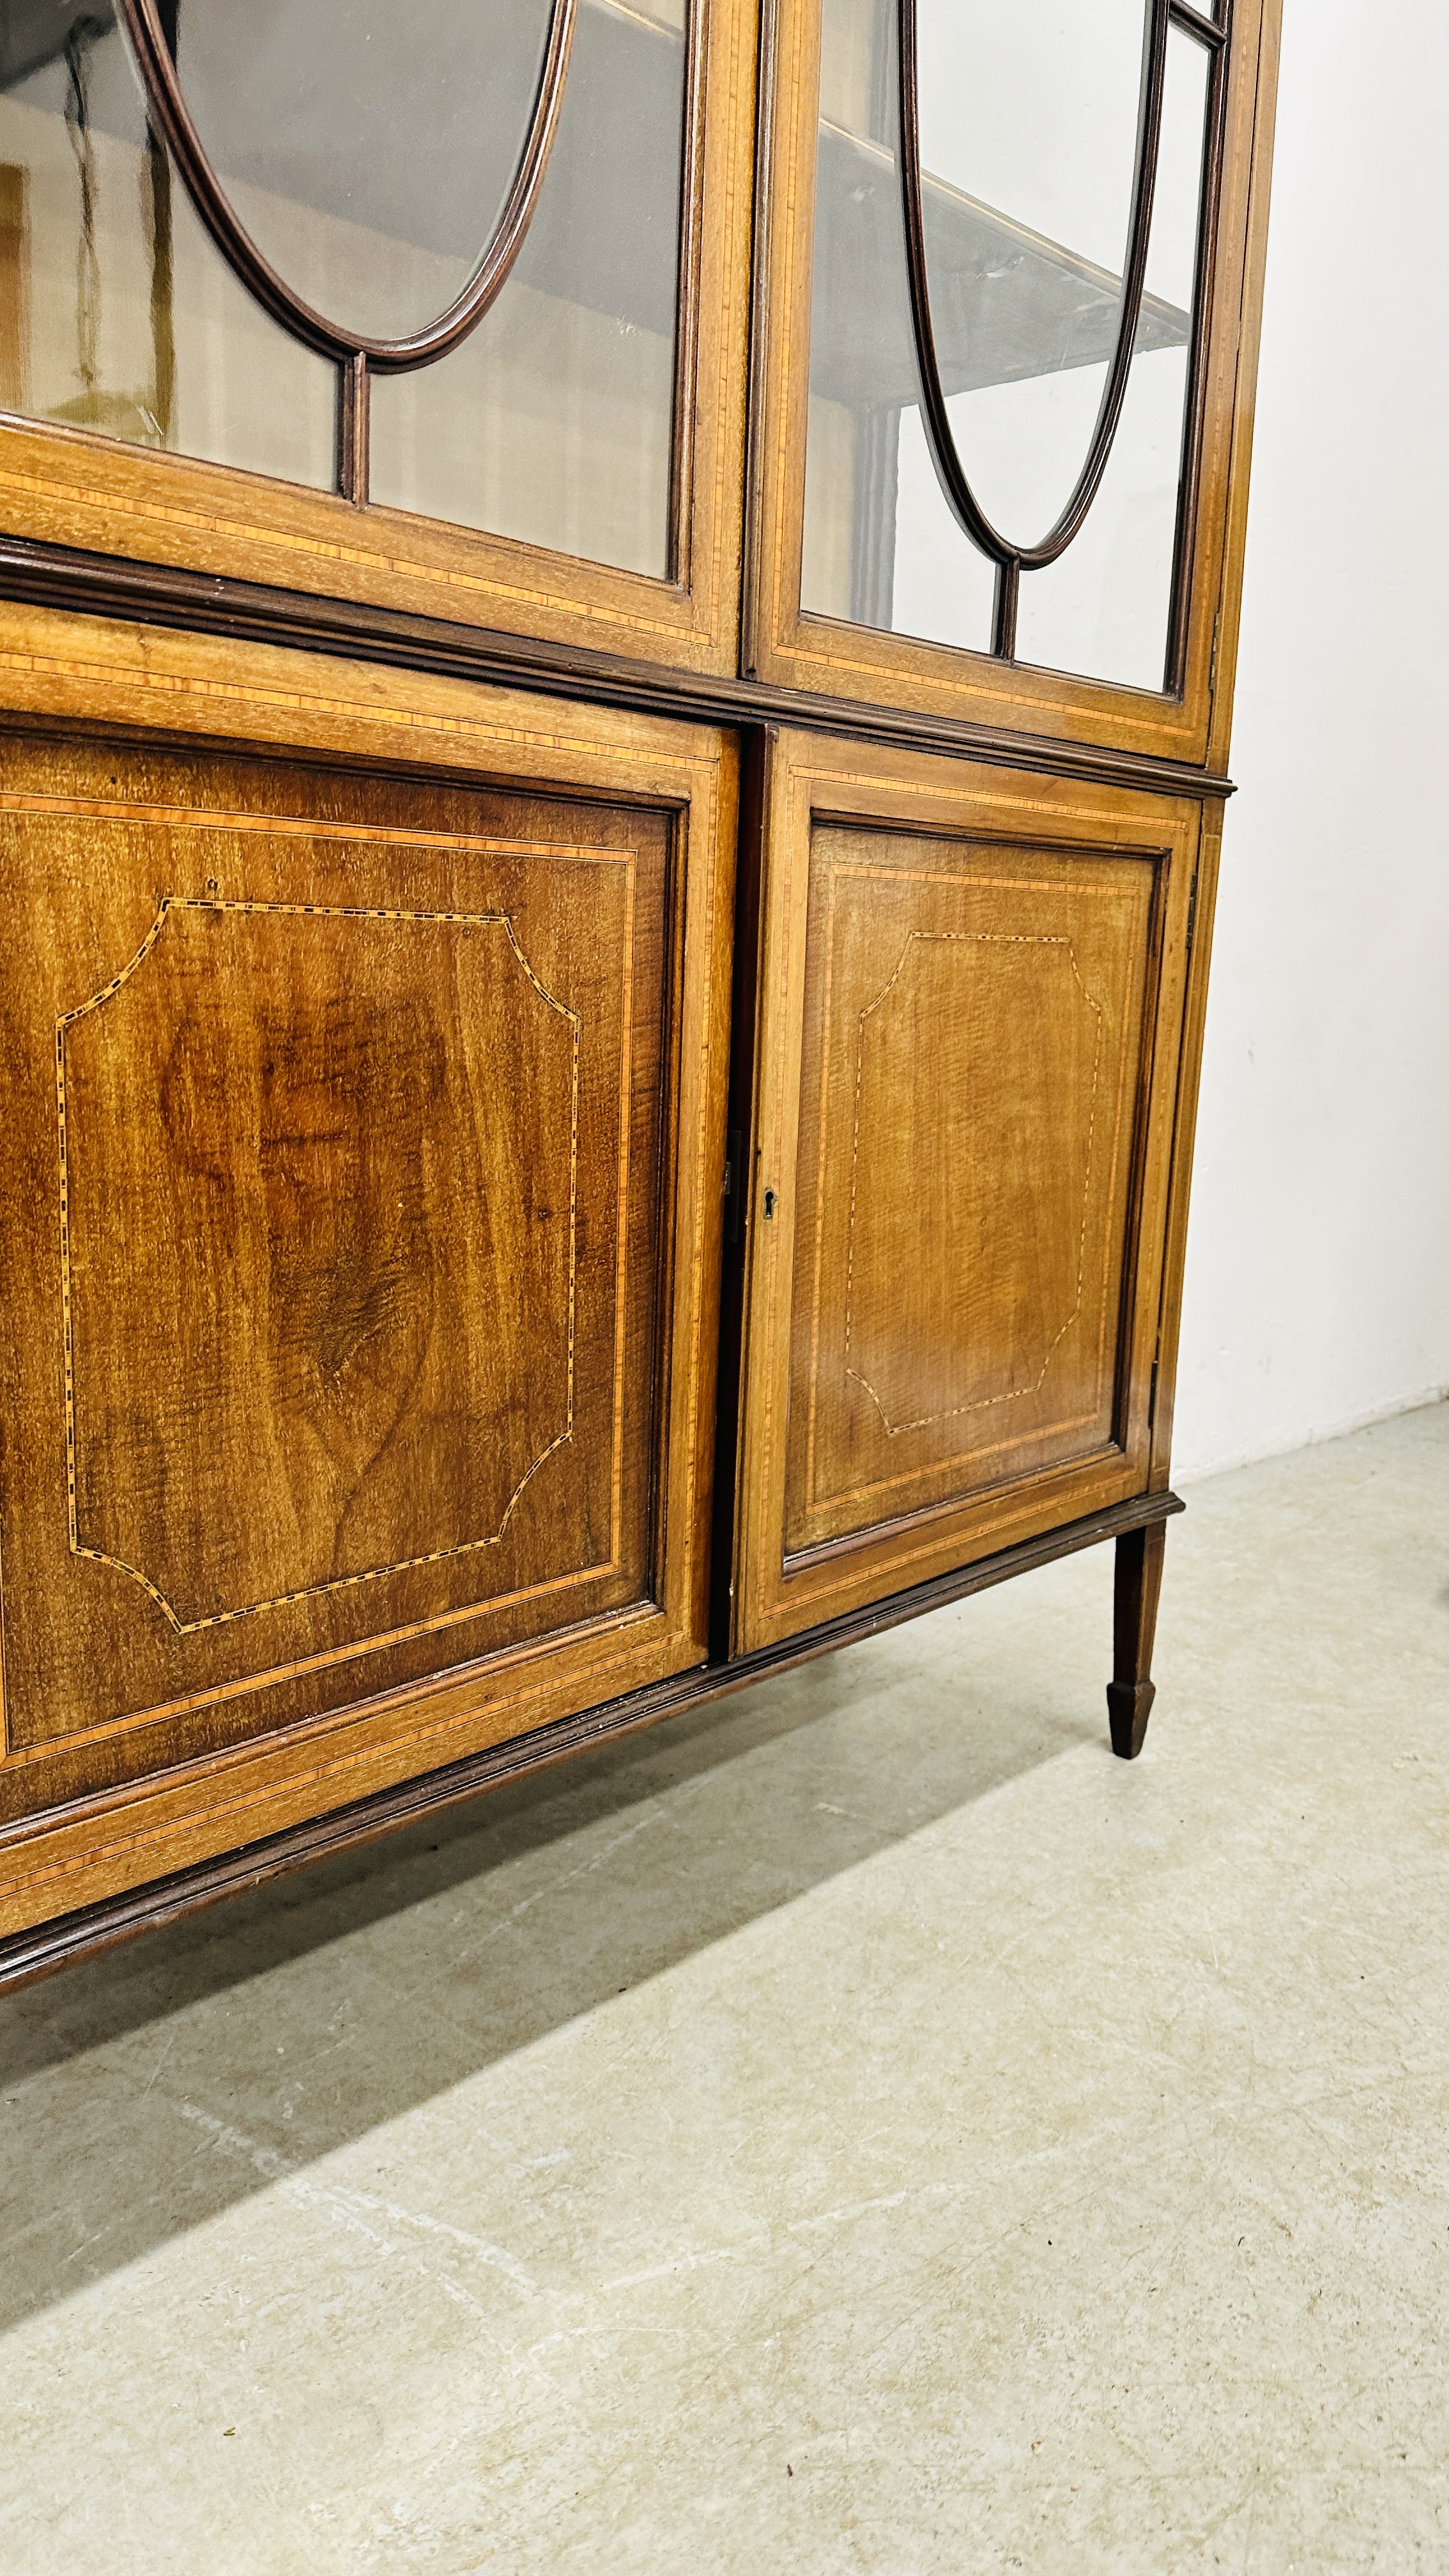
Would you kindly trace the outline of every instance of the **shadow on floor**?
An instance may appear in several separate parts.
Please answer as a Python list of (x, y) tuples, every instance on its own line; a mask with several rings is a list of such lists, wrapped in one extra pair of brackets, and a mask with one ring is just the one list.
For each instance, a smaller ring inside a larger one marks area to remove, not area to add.
[[(1059, 1626), (1066, 1652), (1024, 1659), (971, 1630), (970, 1603), (762, 1686), (247, 1896), (0, 2001), (0, 2331), (403, 2113), (965, 1804), (1085, 1741), (1106, 1742), (1082, 1665), (1082, 1626), (1059, 1582), (1038, 1596), (1041, 1643)], [(1079, 1676), (1070, 1693), (1041, 1678), (1062, 1666)]]

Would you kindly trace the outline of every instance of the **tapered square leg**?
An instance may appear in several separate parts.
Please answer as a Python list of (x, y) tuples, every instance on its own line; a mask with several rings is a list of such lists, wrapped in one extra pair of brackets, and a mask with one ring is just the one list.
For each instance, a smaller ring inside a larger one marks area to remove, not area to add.
[(1134, 1759), (1141, 1751), (1155, 1694), (1150, 1672), (1165, 1546), (1165, 1521), (1157, 1521), (1116, 1541), (1114, 1621), (1114, 1675), (1107, 1692), (1113, 1752), (1124, 1759)]

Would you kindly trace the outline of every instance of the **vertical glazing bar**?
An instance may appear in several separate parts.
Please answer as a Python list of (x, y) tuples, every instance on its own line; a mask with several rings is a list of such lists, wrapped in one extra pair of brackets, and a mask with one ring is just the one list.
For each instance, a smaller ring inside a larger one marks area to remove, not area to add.
[(1186, 677), (1191, 603), (1191, 577), (1198, 513), (1198, 494), (1207, 388), (1207, 347), (1211, 317), (1211, 294), (1216, 255), (1220, 190), (1226, 131), (1231, 19), (1229, 0), (1228, 41), (1213, 49), (1209, 77), (1197, 267), (1194, 297), (1191, 356), (1192, 376), (1187, 405), (1179, 488), (1181, 496), (1164, 684), (1167, 693), (1181, 696)]
[(359, 506), (367, 504), (369, 488), (369, 434), (370, 382), (366, 352), (357, 351), (339, 365), (338, 449), (337, 482), (341, 496)]
[(1015, 658), (1021, 566), (1019, 556), (1009, 556), (998, 563), (994, 612), (993, 653), (999, 658), (1010, 660)]
[(152, 363), (151, 412), (160, 446), (170, 445), (175, 403), (176, 354), (174, 308), (174, 244), (170, 163), (165, 142), (148, 115), (145, 141), (147, 188), (143, 211), (150, 270), (150, 316)]

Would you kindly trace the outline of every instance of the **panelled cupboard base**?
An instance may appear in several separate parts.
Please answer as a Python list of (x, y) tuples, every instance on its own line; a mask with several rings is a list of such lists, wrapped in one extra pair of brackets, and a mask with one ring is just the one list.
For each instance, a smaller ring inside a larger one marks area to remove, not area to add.
[[(1117, 1547), (1117, 1672), (1123, 1669), (1124, 1572), (1140, 1562), (1155, 1565), (1150, 1612), (1155, 1613), (1166, 1520), (1186, 1508), (1177, 1495), (1163, 1491), (1116, 1505), (754, 1652), (686, 1671), (375, 1793), (310, 1821), (0, 1939), (0, 1992), (19, 1986), (340, 1851), (357, 1846), (512, 1780), (654, 1724), (1076, 1552), (1113, 1538)], [(1153, 1685), (1141, 1681), (1141, 1715), (1130, 1743), (1119, 1722), (1120, 1679), (1109, 1688), (1114, 1752), (1131, 1756), (1140, 1751)], [(1151, 1647), (1151, 1616), (1135, 1630), (1144, 1667)]]

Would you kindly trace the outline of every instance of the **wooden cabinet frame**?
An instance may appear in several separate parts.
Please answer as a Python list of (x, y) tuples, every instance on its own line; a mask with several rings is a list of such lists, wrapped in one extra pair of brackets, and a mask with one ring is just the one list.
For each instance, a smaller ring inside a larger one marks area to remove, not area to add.
[[(123, 1704), (120, 1644), (110, 1724), (35, 1715), (65, 1656), (29, 1656), (41, 1619), (3, 1621), (16, 1566), (0, 1566), (0, 1987), (492, 1784), (1094, 1543), (1117, 1544), (1113, 1748), (1141, 1749), (1163, 1539), (1190, 1175), (1236, 657), (1281, 0), (1152, 0), (1200, 39), (1229, 32), (1221, 192), (1205, 236), (1206, 324), (1188, 480), (1180, 695), (1096, 684), (1004, 658), (939, 646), (799, 611), (821, 0), (693, 0), (674, 442), (674, 573), (666, 581), (76, 430), (0, 418), (0, 817), (24, 798), (18, 763), (55, 764), (44, 807), (74, 834), (54, 877), (7, 878), (10, 976), (54, 985), (0, 1017), (11, 1126), (45, 1133), (44, 1210), (18, 1144), (5, 1165), (11, 1224), (0, 1510), (48, 1516), (50, 1550), (139, 1581), (164, 1611), (164, 1586), (76, 1512), (76, 1413), (67, 1381), (67, 1079), (101, 1081), (89, 1032), (174, 916), (342, 914), (339, 897), (153, 883), (136, 855), (146, 829), (215, 818), (207, 777), (287, 769), (335, 844), (360, 820), (381, 848), (407, 796), (475, 794), (580, 812), (577, 849), (520, 837), (511, 850), (548, 864), (654, 831), (657, 1046), (613, 1053), (618, 1102), (650, 1101), (630, 1187), (650, 1189), (648, 1252), (632, 1559), (576, 1560), (617, 1587), (485, 1633), (474, 1597), (433, 1621), (464, 1643), (379, 1678), (364, 1622), (355, 1684), (205, 1735), (206, 1695)], [(909, 1185), (928, 1160), (966, 1174), (950, 1210), (1023, 1252), (990, 1314), (1009, 1331), (937, 1331), (928, 1299), (903, 1297), (902, 1365), (995, 1366), (1061, 1280), (1067, 1183), (1099, 1286), (1050, 1327), (1046, 1363), (927, 1414), (895, 1402), (887, 1369), (856, 1365), (856, 1176), (863, 1167), (868, 1030), (881, 1148), (858, 1259), (879, 1319), (923, 1234)], [(419, 1551), (177, 1624), (186, 1633), (462, 1554), (424, 1536)], [(989, 1114), (922, 1146), (933, 998), (954, 1050), (943, 1097), (987, 1099)], [(494, 927), (513, 914), (455, 901), (433, 852), (432, 893), (399, 912), (375, 872), (359, 915)], [(608, 947), (605, 924), (541, 867), (532, 901), (568, 917), (569, 957)], [(815, 1474), (831, 1439), (850, 1467), (847, 1406), (901, 1466)], [(192, 805), (142, 810), (144, 761), (194, 775)], [(999, 1439), (923, 1435), (990, 1402), (1021, 1406)], [(333, 958), (298, 1008), (345, 1014), (352, 998)], [(993, 952), (991, 973), (929, 981), (950, 945)], [(593, 1403), (628, 1411), (624, 1372), (598, 1358)], [(281, 1649), (227, 1690), (290, 1684)], [(1097, 1159), (1098, 1070), (1111, 1073), (1109, 1158)], [(121, 782), (103, 815), (94, 764), (110, 748)], [(523, 1076), (505, 1094), (514, 1145), (531, 1096)], [(1007, 949), (1043, 970), (1008, 987)], [(342, 461), (355, 474), (364, 442), (353, 419)], [(222, 1580), (198, 1545), (192, 1587)], [(482, 1419), (466, 1384), (453, 1416)]]

